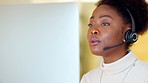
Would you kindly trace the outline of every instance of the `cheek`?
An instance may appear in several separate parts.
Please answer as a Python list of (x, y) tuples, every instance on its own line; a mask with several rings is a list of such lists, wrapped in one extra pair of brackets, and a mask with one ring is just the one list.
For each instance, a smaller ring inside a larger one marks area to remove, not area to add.
[(106, 46), (110, 46), (112, 41), (113, 41), (113, 40), (112, 36), (113, 38), (112, 34), (103, 34), (102, 37), (102, 43), (106, 48)]
[(102, 35), (102, 39), (104, 39), (104, 44), (109, 45), (109, 46), (112, 45), (119, 43), (121, 43), (123, 39), (123, 34), (122, 33), (118, 31), (113, 31), (115, 32), (112, 31), (106, 32), (109, 34), (106, 34)]

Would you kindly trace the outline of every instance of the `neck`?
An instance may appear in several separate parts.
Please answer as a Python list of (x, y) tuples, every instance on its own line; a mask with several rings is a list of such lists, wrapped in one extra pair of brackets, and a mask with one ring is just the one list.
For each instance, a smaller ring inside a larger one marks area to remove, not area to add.
[(127, 50), (125, 48), (124, 50), (122, 49), (118, 50), (120, 49), (113, 51), (109, 53), (111, 55), (107, 55), (103, 56), (104, 62), (106, 64), (108, 64), (116, 61), (120, 59), (126, 55), (127, 54)]

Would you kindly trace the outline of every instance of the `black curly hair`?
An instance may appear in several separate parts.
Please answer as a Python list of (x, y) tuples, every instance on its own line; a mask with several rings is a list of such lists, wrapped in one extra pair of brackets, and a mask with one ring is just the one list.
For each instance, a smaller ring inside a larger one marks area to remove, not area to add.
[(98, 0), (100, 1), (96, 4), (98, 8), (100, 5), (108, 5), (115, 9), (123, 19), (123, 22), (128, 24), (130, 23), (131, 25), (131, 20), (129, 14), (125, 8), (127, 8), (129, 10), (133, 17), (135, 22), (135, 29), (137, 30), (135, 30), (137, 34), (141, 35), (148, 30), (148, 5), (146, 1), (144, 0)]

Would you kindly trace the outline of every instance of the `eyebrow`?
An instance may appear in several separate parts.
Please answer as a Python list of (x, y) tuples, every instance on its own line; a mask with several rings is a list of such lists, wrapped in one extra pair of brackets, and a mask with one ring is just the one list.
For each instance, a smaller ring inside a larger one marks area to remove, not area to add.
[[(103, 16), (99, 16), (99, 18), (102, 18), (107, 17), (113, 19), (110, 15), (101, 15)], [(91, 16), (90, 19), (94, 19), (94, 16)]]
[(101, 15), (103, 16), (99, 16), (99, 18), (102, 18), (107, 17), (113, 19), (110, 15)]

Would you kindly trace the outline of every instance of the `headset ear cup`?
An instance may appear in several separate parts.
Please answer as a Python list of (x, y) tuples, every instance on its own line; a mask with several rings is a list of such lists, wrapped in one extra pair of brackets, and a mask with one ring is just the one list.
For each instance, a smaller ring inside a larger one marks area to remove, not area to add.
[(131, 30), (127, 30), (129, 31), (126, 31), (125, 36), (125, 42), (129, 44), (130, 44), (130, 38)]
[(125, 41), (127, 44), (131, 44), (137, 41), (138, 39), (137, 33), (133, 32), (131, 31), (133, 30), (128, 30), (125, 34)]

